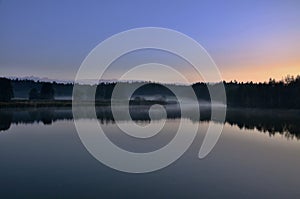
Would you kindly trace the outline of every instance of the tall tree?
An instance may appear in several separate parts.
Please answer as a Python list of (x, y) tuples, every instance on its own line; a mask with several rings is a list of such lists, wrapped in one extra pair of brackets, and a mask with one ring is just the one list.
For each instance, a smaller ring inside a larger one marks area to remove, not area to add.
[(11, 82), (11, 80), (6, 78), (0, 78), (0, 101), (10, 101), (14, 96), (13, 90)]

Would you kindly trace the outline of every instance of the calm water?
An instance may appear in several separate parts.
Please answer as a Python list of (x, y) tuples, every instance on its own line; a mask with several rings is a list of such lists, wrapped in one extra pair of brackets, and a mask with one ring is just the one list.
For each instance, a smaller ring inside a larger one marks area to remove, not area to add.
[[(286, 197), (295, 198), (300, 197), (300, 135), (300, 111), (228, 110), (223, 132), (217, 144), (211, 153), (205, 159), (199, 159), (198, 154), (208, 123), (219, 124), (209, 120), (209, 113), (203, 113), (200, 118), (184, 118), (186, 125), (200, 125), (197, 137), (187, 152), (176, 162), (161, 170), (145, 174), (126, 174), (106, 167), (91, 156), (82, 144), (76, 131), (72, 117), (72, 112), (69, 108), (51, 109), (39, 109), (0, 110), (0, 198), (135, 198), (215, 198), (224, 197), (263, 198), (267, 197), (280, 198)], [(98, 108), (97, 113), (98, 119), (110, 139), (119, 146), (128, 150), (138, 152), (155, 150), (163, 146), (171, 140), (178, 125), (180, 114), (175, 110), (169, 110), (167, 123), (161, 133), (147, 141), (142, 141), (123, 134), (117, 127), (108, 108)], [(149, 123), (147, 108), (138, 108), (131, 111), (132, 118), (139, 124), (143, 125)], [(79, 121), (87, 123), (94, 122), (88, 115)], [(121, 121), (128, 124), (133, 121)]]

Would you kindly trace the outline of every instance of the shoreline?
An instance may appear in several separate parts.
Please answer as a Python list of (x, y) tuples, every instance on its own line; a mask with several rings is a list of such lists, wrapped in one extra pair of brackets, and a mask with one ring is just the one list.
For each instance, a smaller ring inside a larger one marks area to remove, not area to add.
[[(7, 108), (27, 108), (52, 107), (72, 107), (74, 101), (70, 100), (12, 100), (8, 102), (0, 102), (0, 109)], [(158, 104), (162, 105), (173, 104), (177, 104), (174, 102), (170, 102), (155, 100), (141, 100), (143, 101), (130, 100), (130, 105), (151, 105)], [(94, 102), (90, 101), (86, 101), (74, 102), (79, 106), (90, 106), (94, 104), (99, 107), (104, 106), (110, 106), (112, 101), (108, 100), (97, 100)], [(124, 104), (124, 102), (119, 102), (120, 104)]]
[[(50, 107), (48, 108), (54, 107), (52, 108), (68, 107), (72, 108), (72, 100), (12, 100), (8, 102), (0, 102), (0, 110), (2, 110), (8, 108), (45, 108)], [(166, 105), (174, 105), (179, 103), (175, 101), (168, 101), (170, 102), (165, 101), (153, 100), (145, 100), (139, 101), (135, 100), (131, 100), (130, 99), (129, 104), (135, 106), (150, 106), (155, 104)], [(299, 111), (300, 109), (294, 108), (275, 108), (247, 107), (243, 107), (227, 106), (227, 109), (234, 110), (244, 109), (245, 110), (264, 110), (268, 111), (272, 110), (285, 111)], [(109, 100), (97, 100), (94, 102), (96, 107), (104, 107), (111, 106), (111, 101)], [(89, 106), (93, 105), (93, 102), (89, 101), (81, 101), (76, 103), (76, 105), (81, 106)], [(200, 103), (200, 109), (203, 108), (210, 108), (210, 106), (203, 106), (202, 108)], [(120, 105), (124, 104), (126, 104), (122, 101), (119, 102)]]

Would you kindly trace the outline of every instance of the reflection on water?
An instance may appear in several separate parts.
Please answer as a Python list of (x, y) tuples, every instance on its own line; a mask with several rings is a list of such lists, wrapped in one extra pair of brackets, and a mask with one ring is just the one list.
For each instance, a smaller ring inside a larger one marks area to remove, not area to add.
[[(200, 124), (196, 137), (193, 143), (181, 158), (166, 168), (150, 173), (136, 175), (116, 171), (102, 164), (92, 157), (81, 142), (75, 128), (70, 108), (40, 108), (36, 109), (10, 109), (0, 111), (0, 126), (2, 130), (0, 134), (0, 198), (100, 198), (258, 198), (299, 198), (300, 193), (299, 186), (300, 182), (299, 173), (300, 164), (299, 123), (299, 111), (251, 110), (228, 110), (223, 132), (218, 142), (210, 154), (202, 160), (198, 158), (199, 150), (209, 124), (210, 114), (208, 109), (202, 109), (200, 118), (185, 116), (184, 125), (191, 126)], [(108, 107), (97, 108), (97, 116), (105, 133), (114, 144), (129, 151), (138, 152), (146, 152), (158, 149), (166, 145), (175, 135), (179, 122), (180, 112), (172, 106), (167, 106), (167, 112), (168, 118), (162, 131), (151, 138), (143, 140), (125, 134), (117, 126)], [(131, 107), (131, 116), (138, 124), (145, 124), (149, 123), (148, 107)], [(80, 119), (80, 121), (88, 126), (97, 121), (90, 119)], [(83, 118), (92, 118), (88, 111)], [(124, 111), (121, 106), (118, 114), (122, 115)], [(159, 123), (163, 120), (156, 120), (154, 124)], [(297, 139), (285, 139), (292, 136)], [(124, 120), (124, 125), (131, 123)], [(270, 138), (267, 134), (274, 135)]]
[[(237, 126), (241, 129), (255, 129), (261, 132), (267, 133), (271, 136), (277, 134), (281, 134), (288, 138), (293, 138), (300, 139), (300, 111), (296, 110), (270, 110), (248, 109), (228, 109), (225, 122), (233, 126)], [(4, 109), (0, 110), (0, 131), (5, 131), (9, 129), (12, 124), (24, 124), (41, 123), (48, 125), (58, 120), (72, 120), (73, 118), (71, 108), (26, 108), (22, 109)], [(130, 114), (133, 120), (137, 122), (142, 122), (146, 123), (150, 121), (149, 112), (149, 106), (130, 106)], [(114, 123), (114, 119), (110, 107), (97, 107), (96, 110), (97, 117), (102, 124), (109, 123)], [(211, 121), (210, 115), (210, 111), (207, 107), (200, 110), (200, 119), (192, 115), (183, 116), (185, 117), (193, 122)], [(176, 119), (181, 117), (180, 109), (175, 105), (167, 105), (165, 107), (168, 119)], [(125, 111), (121, 105), (118, 113), (121, 120), (122, 120), (122, 115)], [(88, 111), (82, 118), (87, 119), (92, 118), (92, 116)], [(194, 107), (184, 107), (191, 110)], [(124, 115), (124, 121), (126, 121), (126, 117)]]

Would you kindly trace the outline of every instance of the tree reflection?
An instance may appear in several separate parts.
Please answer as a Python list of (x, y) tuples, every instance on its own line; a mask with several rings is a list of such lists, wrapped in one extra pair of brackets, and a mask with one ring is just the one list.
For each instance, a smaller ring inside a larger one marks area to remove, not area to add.
[[(293, 138), (300, 139), (300, 110), (272, 110), (250, 109), (228, 109), (225, 122), (230, 125), (239, 127), (241, 129), (255, 129), (261, 132), (267, 133), (271, 136), (278, 134), (284, 135), (287, 138)], [(70, 108), (53, 108), (42, 108), (14, 109), (0, 110), (0, 131), (5, 131), (9, 129), (12, 124), (24, 124), (41, 123), (45, 125), (49, 125), (58, 120), (73, 120), (72, 109)], [(150, 123), (149, 110), (150, 106), (131, 106), (129, 111), (133, 121), (140, 122), (138, 121)], [(96, 114), (98, 119), (101, 124), (115, 123), (115, 121), (110, 107), (96, 107)], [(194, 122), (211, 121), (210, 117), (211, 115), (210, 108), (200, 108), (200, 118), (192, 114), (183, 116)], [(168, 119), (177, 119), (181, 117), (180, 109), (176, 106), (165, 105)], [(92, 119), (92, 115), (88, 112), (82, 117), (86, 119)], [(120, 106), (120, 116), (122, 116), (122, 109)], [(126, 121), (126, 117), (120, 119)], [(218, 122), (217, 120), (212, 122)]]
[(12, 121), (12, 114), (9, 112), (1, 112), (0, 110), (0, 131), (5, 131), (9, 129), (11, 125)]

